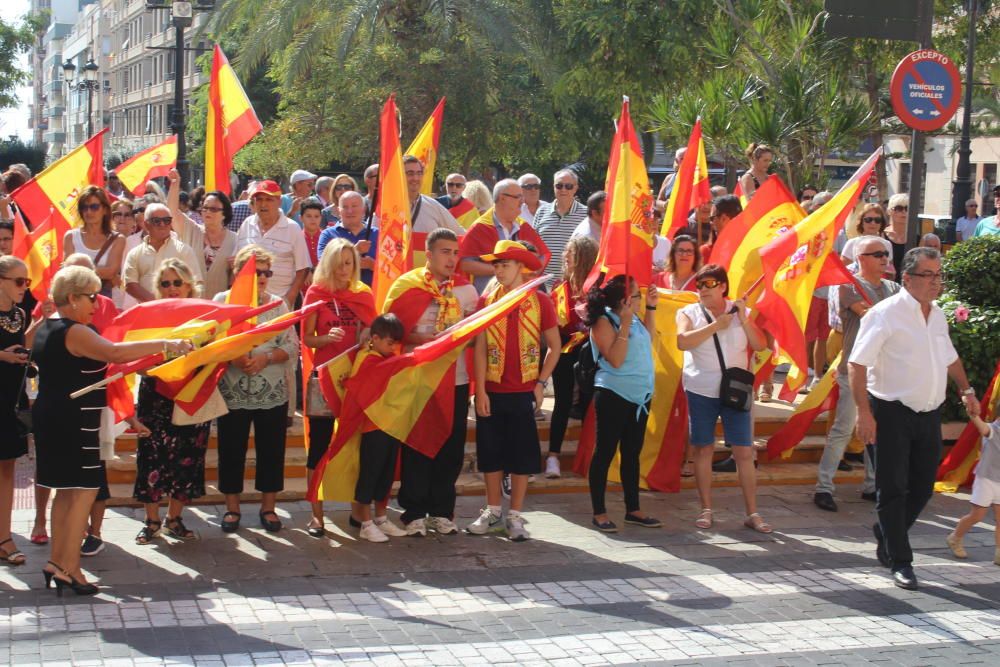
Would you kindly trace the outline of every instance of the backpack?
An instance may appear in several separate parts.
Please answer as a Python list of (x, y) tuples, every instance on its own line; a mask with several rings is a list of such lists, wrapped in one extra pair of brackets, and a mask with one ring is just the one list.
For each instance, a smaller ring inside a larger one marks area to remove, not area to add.
[[(578, 357), (573, 367), (575, 379), (581, 393), (589, 395), (593, 393), (596, 376), (598, 369), (598, 360), (600, 356), (599, 351), (595, 360), (592, 343), (588, 335), (587, 339), (580, 347), (578, 353)], [(617, 332), (619, 328), (612, 319), (605, 314), (605, 316)]]

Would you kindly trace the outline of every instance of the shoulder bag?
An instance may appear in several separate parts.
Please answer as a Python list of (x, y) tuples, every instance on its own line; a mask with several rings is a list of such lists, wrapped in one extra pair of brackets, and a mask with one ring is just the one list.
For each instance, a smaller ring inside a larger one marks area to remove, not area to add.
[[(726, 367), (723, 353), (718, 335), (713, 332), (713, 339), (722, 372), (719, 396), (721, 402), (724, 407), (746, 412), (750, 410), (753, 403), (754, 389), (754, 374), (745, 369), (736, 367)], [(709, 323), (713, 322), (712, 318), (703, 306), (702, 310)]]

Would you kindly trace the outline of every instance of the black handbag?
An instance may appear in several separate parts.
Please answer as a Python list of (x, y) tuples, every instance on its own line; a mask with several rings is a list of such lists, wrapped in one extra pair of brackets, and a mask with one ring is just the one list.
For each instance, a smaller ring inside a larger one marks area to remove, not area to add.
[[(722, 372), (719, 397), (723, 406), (733, 409), (746, 412), (751, 410), (754, 397), (754, 374), (745, 369), (736, 367), (726, 367), (721, 345), (717, 334), (713, 333), (713, 339)], [(706, 309), (702, 308), (704, 314), (709, 323), (714, 322)]]

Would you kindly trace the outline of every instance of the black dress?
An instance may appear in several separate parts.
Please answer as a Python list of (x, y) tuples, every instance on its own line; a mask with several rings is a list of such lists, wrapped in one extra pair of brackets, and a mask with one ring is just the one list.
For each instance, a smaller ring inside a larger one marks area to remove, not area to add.
[(99, 489), (102, 481), (99, 439), (101, 412), (106, 403), (106, 392), (102, 390), (93, 391), (77, 399), (69, 398), (72, 392), (102, 380), (106, 366), (105, 362), (75, 356), (66, 349), (66, 336), (72, 325), (85, 326), (68, 319), (47, 319), (36, 336), (32, 356), (39, 368), (39, 392), (33, 408), (33, 421), (37, 458), (36, 485), (56, 489)]
[[(0, 460), (9, 460), (18, 458), (27, 452), (27, 443), (17, 419), (17, 413), (20, 401), (25, 370), (25, 365), (0, 362)], [(23, 310), (15, 304), (10, 311), (0, 312), (0, 350), (4, 350), (13, 345), (24, 345), (27, 318)]]

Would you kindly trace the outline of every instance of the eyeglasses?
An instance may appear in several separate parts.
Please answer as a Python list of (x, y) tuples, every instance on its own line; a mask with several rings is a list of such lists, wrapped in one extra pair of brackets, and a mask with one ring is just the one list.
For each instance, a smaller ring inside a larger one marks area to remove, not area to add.
[(878, 223), (880, 224), (884, 222), (884, 218), (880, 217), (864, 216), (866, 217), (862, 217), (862, 223)]
[(910, 272), (909, 275), (916, 277), (927, 279), (935, 282), (939, 282), (943, 280), (943, 272), (922, 272), (920, 273)]
[(133, 209), (132, 213), (133, 215), (134, 216), (144, 214), (145, 208), (139, 208), (137, 209)]
[(717, 280), (713, 279), (706, 279), (704, 280), (698, 281), (696, 285), (699, 290), (704, 289), (713, 289), (717, 287), (722, 284), (722, 281)]
[(4, 280), (8, 280), (14, 283), (16, 287), (20, 288), (23, 287), (30, 287), (32, 280), (31, 278), (20, 277), (12, 278), (4, 276), (0, 276), (0, 279)]
[(554, 186), (556, 190), (572, 190), (576, 188), (576, 184), (570, 183), (556, 183)]
[(255, 274), (259, 277), (265, 277), (269, 278), (273, 276), (273, 271), (269, 269), (257, 269)]
[(446, 186), (450, 188), (464, 188), (466, 184), (467, 183), (459, 182), (448, 182), (447, 181)]
[(523, 194), (516, 194), (506, 193), (501, 193), (502, 197), (503, 196), (509, 197), (513, 199), (522, 200), (523, 198)]
[(860, 256), (868, 256), (880, 259), (882, 258), (886, 258), (890, 256), (890, 252), (883, 250), (873, 252), (865, 253), (860, 253)]
[(97, 299), (98, 293), (81, 293), (76, 296), (82, 296), (88, 299), (91, 303), (95, 303)]
[(224, 211), (224, 207), (218, 206), (208, 206), (202, 205), (199, 210), (202, 212), (209, 212), (216, 213)]
[(334, 186), (334, 190), (341, 191), (346, 191), (353, 190), (353, 186), (348, 183), (339, 183)]
[(695, 251), (693, 248), (681, 248), (677, 247), (679, 248), (675, 248), (675, 254), (682, 255), (693, 255)]
[(901, 212), (908, 211), (908, 206), (898, 205), (892, 208), (892, 210), (896, 212)]
[(93, 203), (89, 204), (80, 204), (79, 208), (81, 212), (91, 211), (95, 211), (99, 210), (103, 208), (103, 204), (99, 203)]
[(149, 218), (145, 218), (145, 222), (153, 226), (163, 226), (171, 224), (172, 218), (170, 217), (151, 217)]
[(527, 183), (521, 185), (523, 190), (539, 190), (541, 186), (537, 183)]

